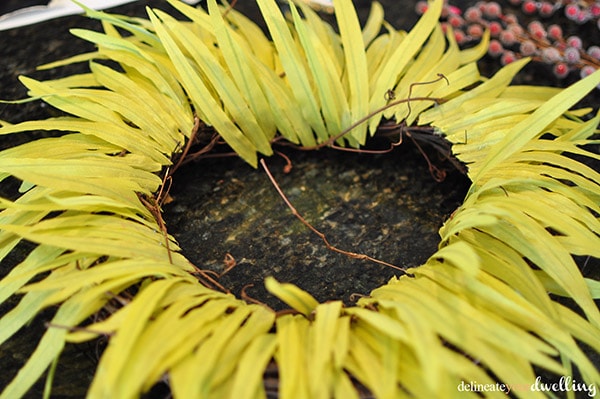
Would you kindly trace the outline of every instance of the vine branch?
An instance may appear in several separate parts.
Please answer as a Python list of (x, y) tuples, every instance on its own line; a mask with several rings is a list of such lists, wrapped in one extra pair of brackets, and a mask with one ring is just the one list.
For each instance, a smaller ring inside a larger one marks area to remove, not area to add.
[(261, 158), (260, 163), (274, 187), (292, 213), (297, 219), (314, 233), (321, 238), (324, 243), (329, 250), (339, 253), (354, 259), (366, 260), (385, 266), (389, 267), (405, 272), (404, 268), (392, 264), (369, 256), (365, 254), (361, 254), (340, 249), (330, 244), (324, 233), (318, 230), (307, 221), (302, 216), (291, 203), (274, 178), (265, 162), (264, 158)]

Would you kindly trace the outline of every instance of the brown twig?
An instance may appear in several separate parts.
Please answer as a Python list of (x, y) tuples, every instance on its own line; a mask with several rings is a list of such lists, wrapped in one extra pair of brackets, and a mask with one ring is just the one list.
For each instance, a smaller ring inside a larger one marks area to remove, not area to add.
[(423, 82), (417, 82), (410, 84), (408, 97), (406, 98), (395, 100), (395, 93), (391, 90), (388, 90), (385, 94), (386, 100), (394, 100), (391, 102), (373, 111), (364, 117), (356, 121), (337, 135), (332, 137), (326, 141), (317, 145), (308, 147), (299, 147), (303, 150), (313, 150), (322, 148), (328, 146), (332, 146), (335, 141), (349, 133), (353, 129), (366, 122), (374, 116), (385, 111), (386, 110), (402, 103), (407, 103), (408, 111), (407, 119), (411, 112), (411, 101), (430, 101), (439, 104), (444, 102), (444, 99), (431, 97), (411, 97), (413, 86), (420, 85), (432, 84), (444, 79), (449, 85), (449, 82), (446, 76), (442, 74), (437, 74), (438, 78), (431, 81)]
[(200, 125), (200, 119), (196, 116), (194, 116), (194, 124), (187, 143), (179, 158), (177, 163), (173, 167), (168, 175), (172, 176), (179, 167), (183, 164), (190, 149), (196, 138)]
[(409, 85), (408, 101), (407, 102), (408, 113), (406, 117), (405, 116), (405, 120), (409, 117), (412, 112), (411, 104), (410, 100), (412, 95), (412, 91), (414, 86), (422, 85), (426, 85), (436, 83), (441, 80), (444, 79), (449, 86), (449, 81), (446, 76), (440, 73), (439, 73), (437, 74), (438, 78), (435, 79), (430, 81), (422, 82), (414, 82)]
[(429, 170), (431, 175), (434, 179), (438, 183), (443, 181), (446, 176), (446, 172), (442, 169), (437, 168), (430, 160), (426, 153), (411, 134), (407, 131), (406, 133), (421, 154), (425, 159), (428, 165)]
[(272, 311), (274, 311), (271, 307), (264, 303), (252, 297), (246, 293), (246, 289), (254, 287), (254, 284), (250, 283), (243, 286), (240, 293), (240, 297), (245, 301), (251, 303), (257, 304), (263, 306)]
[(96, 330), (90, 329), (85, 327), (61, 325), (48, 322), (44, 324), (46, 328), (54, 328), (66, 330), (69, 332), (87, 332), (87, 333), (99, 335), (104, 336), (111, 336), (115, 334), (112, 332), (107, 332)]
[(292, 213), (297, 219), (314, 233), (321, 238), (328, 249), (355, 259), (367, 260), (376, 263), (399, 270), (405, 272), (404, 268), (400, 267), (378, 259), (373, 258), (365, 254), (360, 254), (340, 249), (330, 244), (325, 235), (313, 226), (301, 216), (283, 192), (272, 175), (263, 158), (261, 158), (260, 163), (278, 193)]
[(237, 266), (237, 262), (233, 256), (229, 253), (226, 253), (225, 257), (224, 258), (224, 263), (225, 267), (223, 271), (222, 272), (218, 274), (218, 278), (223, 276), (235, 267)]
[[(230, 293), (230, 291), (217, 281), (216, 278), (219, 278), (219, 274), (213, 271), (209, 270), (202, 270), (195, 266), (196, 271), (190, 274), (196, 275), (198, 280), (205, 286), (212, 289), (217, 288), (225, 293)], [(211, 277), (209, 274), (215, 275), (215, 278)]]
[(347, 134), (355, 128), (366, 122), (374, 116), (390, 108), (403, 103), (410, 103), (410, 101), (430, 101), (440, 104), (444, 100), (440, 98), (424, 97), (416, 97), (414, 98), (407, 98), (394, 101), (381, 107), (355, 122), (338, 134), (328, 139), (328, 140), (313, 146), (298, 146), (299, 149), (308, 151), (320, 149), (326, 147), (331, 147), (333, 143)]
[(173, 167), (168, 167), (165, 172), (159, 191), (151, 198), (148, 198), (142, 195), (138, 195), (139, 198), (143, 205), (150, 211), (157, 223), (164, 237), (164, 240), (167, 251), (169, 262), (173, 264), (172, 256), (166, 224), (162, 216), (162, 212), (161, 207), (168, 196), (172, 183), (172, 177), (174, 173), (183, 163), (194, 141), (200, 126), (200, 120), (196, 115), (194, 118), (194, 124), (187, 143), (178, 160)]
[(278, 151), (275, 151), (275, 153), (283, 158), (286, 162), (286, 164), (283, 169), (283, 172), (286, 174), (290, 173), (293, 167), (293, 165), (290, 159), (287, 155), (282, 152)]
[[(201, 158), (222, 157), (228, 156), (231, 154), (206, 154), (210, 151), (219, 143), (221, 136), (215, 133), (208, 144), (198, 151), (187, 156), (183, 161), (184, 164)], [(238, 155), (234, 151), (233, 155)]]
[(228, 7), (227, 8), (223, 13), (223, 17), (226, 17), (229, 12), (234, 9), (235, 6), (237, 2), (237, 0), (232, 0)]
[[(173, 179), (172, 178), (172, 172), (170, 172), (170, 168), (167, 168), (164, 178), (159, 191), (155, 196), (155, 200), (159, 207), (163, 205), (166, 199), (169, 198), (169, 192), (171, 188)], [(165, 187), (167, 187), (166, 189), (165, 191)]]
[(169, 241), (166, 225), (163, 218), (158, 200), (155, 198), (145, 199), (143, 195), (138, 195), (138, 197), (142, 203), (151, 213), (155, 219), (163, 235), (169, 261), (169, 263), (173, 264), (173, 261)]

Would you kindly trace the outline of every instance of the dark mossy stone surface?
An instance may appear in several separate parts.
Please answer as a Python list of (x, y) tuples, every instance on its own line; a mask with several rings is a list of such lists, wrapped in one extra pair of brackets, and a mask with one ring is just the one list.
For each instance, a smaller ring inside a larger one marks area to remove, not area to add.
[[(174, 201), (165, 206), (165, 218), (169, 232), (175, 236), (187, 257), (200, 268), (221, 272), (225, 266), (224, 258), (229, 253), (238, 264), (218, 281), (238, 296), (246, 284), (255, 284), (245, 292), (279, 310), (285, 306), (265, 292), (263, 281), (269, 274), (284, 282), (291, 282), (308, 291), (321, 301), (336, 299), (352, 304), (351, 294), (366, 294), (400, 272), (393, 269), (333, 252), (293, 216), (261, 169), (253, 169), (236, 158), (205, 159), (185, 165), (176, 173), (170, 193)], [(282, 189), (299, 212), (334, 245), (343, 250), (364, 254), (404, 267), (421, 265), (435, 250), (439, 239), (437, 232), (442, 223), (462, 201), (468, 182), (433, 152), (427, 152), (434, 163), (450, 171), (448, 178), (440, 184), (433, 180), (422, 155), (408, 141), (394, 152), (384, 155), (353, 154), (330, 150), (303, 152), (279, 148), (292, 159), (293, 169), (289, 174), (283, 173), (284, 160), (278, 157), (268, 158), (268, 164)], [(35, 66), (94, 49), (91, 45), (74, 37), (67, 31), (71, 28), (100, 29), (99, 23), (80, 16), (72, 16), (0, 33), (0, 99), (24, 98), (26, 91), (18, 82), (18, 76), (23, 74), (40, 79), (47, 79), (85, 71), (85, 64), (48, 71), (36, 71)], [(93, 376), (102, 341), (87, 344), (67, 347), (58, 366), (52, 398), (82, 398)], [(49, 309), (0, 348), (0, 387), (4, 387), (31, 353), (53, 315), (53, 309)], [(16, 122), (55, 116), (57, 112), (38, 101), (23, 105), (0, 104), (0, 119)], [(385, 0), (386, 19), (398, 28), (409, 29), (417, 20), (412, 1)], [(140, 1), (111, 11), (144, 17), (146, 5), (172, 11), (164, 0)], [(533, 68), (520, 77), (522, 83), (556, 84), (542, 69)], [(35, 133), (0, 138), (0, 149), (53, 133)], [(0, 265), (0, 276), (4, 276), (31, 246), (26, 245)], [(237, 8), (258, 19), (255, 1), (239, 0)], [(0, 185), (0, 195), (14, 197), (19, 183), (14, 181)], [(357, 0), (356, 5), (364, 22), (370, 5), (369, 0)], [(40, 398), (44, 382), (39, 382), (26, 397)], [(7, 312), (17, 301), (13, 300), (0, 307), (0, 314)], [(489, 75), (498, 68), (492, 64), (482, 64)], [(153, 397), (164, 397), (168, 394), (159, 389)]]
[[(169, 232), (177, 238), (187, 257), (202, 269), (224, 272), (226, 254), (234, 258), (238, 264), (219, 281), (237, 295), (246, 284), (255, 284), (246, 293), (278, 309), (283, 305), (265, 293), (263, 279), (270, 274), (281, 281), (293, 283), (314, 295), (320, 301), (339, 299), (350, 305), (350, 294), (367, 295), (370, 291), (401, 272), (383, 265), (350, 257), (328, 249), (323, 241), (298, 220), (280, 197), (262, 169), (255, 170), (236, 160), (206, 160), (186, 166), (176, 174), (171, 192), (174, 201), (164, 207)], [(283, 173), (284, 160), (276, 157), (267, 161), (280, 187), (297, 210), (307, 221), (324, 234), (331, 244), (343, 250), (370, 256), (404, 268), (423, 264), (436, 249), (439, 239), (437, 232), (442, 223), (461, 202), (467, 187), (467, 180), (457, 172), (451, 174), (443, 183), (437, 183), (429, 173), (425, 159), (408, 142), (406, 147), (385, 155), (362, 155), (332, 150), (313, 152), (286, 151), (294, 166), (290, 173)]]

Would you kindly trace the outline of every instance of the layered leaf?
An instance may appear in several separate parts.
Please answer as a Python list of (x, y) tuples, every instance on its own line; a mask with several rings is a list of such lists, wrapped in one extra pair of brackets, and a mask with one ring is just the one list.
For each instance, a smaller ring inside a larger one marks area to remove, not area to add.
[[(159, 10), (148, 10), (149, 19), (138, 19), (87, 10), (89, 16), (101, 20), (104, 33), (74, 29), (73, 34), (97, 45), (97, 51), (45, 66), (55, 67), (74, 62), (88, 62), (88, 73), (42, 82), (23, 77), (31, 99), (40, 99), (70, 115), (46, 120), (1, 124), (0, 136), (38, 130), (61, 131), (63, 136), (37, 140), (0, 152), (0, 179), (12, 176), (22, 181), (19, 199), (0, 199), (0, 261), (25, 239), (35, 248), (0, 281), (0, 302), (20, 298), (0, 319), (0, 343), (6, 341), (45, 309), (58, 308), (37, 348), (0, 398), (23, 398), (31, 386), (56, 362), (66, 344), (105, 337), (108, 341), (88, 394), (90, 398), (139, 397), (161, 381), (167, 381), (175, 398), (215, 397), (265, 398), (273, 387), (263, 381), (265, 368), (277, 369), (277, 395), (282, 398), (357, 398), (372, 394), (380, 398), (456, 397), (460, 383), (507, 384), (516, 398), (544, 397), (542, 392), (516, 389), (534, 384), (539, 368), (560, 375), (570, 375), (574, 364), (587, 384), (600, 384), (600, 374), (579, 343), (600, 353), (600, 313), (594, 300), (599, 297), (599, 282), (583, 276), (572, 256), (600, 257), (600, 173), (579, 160), (599, 160), (588, 148), (600, 119), (580, 120), (590, 110), (568, 110), (600, 81), (600, 71), (566, 89), (509, 86), (527, 59), (510, 64), (488, 79), (480, 76), (475, 61), (485, 53), (488, 35), (478, 47), (460, 51), (450, 31), (446, 36), (437, 22), (444, 2), (436, 0), (411, 32), (397, 31), (384, 21), (381, 7), (376, 2), (362, 32), (350, 0), (334, 2), (339, 35), (307, 6), (291, 5), (288, 19), (273, 0), (257, 0), (267, 25), (268, 35), (244, 16), (209, 1), (207, 12), (170, 0), (190, 21), (180, 21)], [(466, 165), (473, 184), (464, 202), (440, 230), (440, 247), (423, 265), (389, 281), (351, 307), (336, 301), (321, 304), (295, 285), (266, 278), (266, 289), (292, 308), (280, 314), (263, 305), (249, 304), (217, 289), (184, 255), (160, 218), (160, 197), (170, 164), (192, 136), (196, 117), (212, 129), (243, 159), (255, 167), (258, 153), (271, 154), (273, 140), (286, 140), (307, 148), (322, 143), (360, 147), (377, 128), (382, 118), (431, 130), (453, 143), (452, 152)], [(571, 311), (548, 293), (566, 296), (579, 308)], [(486, 392), (484, 397), (505, 397), (505, 391)], [(479, 392), (460, 392), (467, 397), (479, 397)]]

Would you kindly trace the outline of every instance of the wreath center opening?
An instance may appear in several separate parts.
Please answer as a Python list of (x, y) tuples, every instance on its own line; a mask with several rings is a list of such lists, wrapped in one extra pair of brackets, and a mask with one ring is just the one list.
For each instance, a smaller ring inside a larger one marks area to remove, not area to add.
[[(168, 230), (178, 241), (186, 257), (200, 269), (223, 275), (216, 280), (239, 298), (243, 291), (250, 297), (278, 310), (287, 307), (264, 289), (264, 279), (268, 276), (297, 285), (320, 301), (341, 300), (350, 306), (354, 294), (365, 295), (401, 272), (392, 268), (358, 259), (353, 259), (328, 249), (320, 238), (303, 225), (286, 206), (262, 169), (251, 169), (239, 159), (204, 159), (184, 166), (176, 173), (170, 192), (173, 201), (163, 207)], [(331, 244), (341, 249), (367, 255), (401, 267), (422, 265), (436, 249), (439, 242), (438, 229), (462, 201), (468, 187), (468, 180), (457, 172), (449, 174), (445, 182), (437, 183), (430, 174), (425, 161), (417, 151), (407, 146), (385, 155), (353, 154), (330, 150), (312, 152), (288, 151), (293, 167), (290, 173), (284, 173), (285, 162), (277, 156), (267, 160), (271, 171), (280, 187), (302, 216), (325, 235)]]

